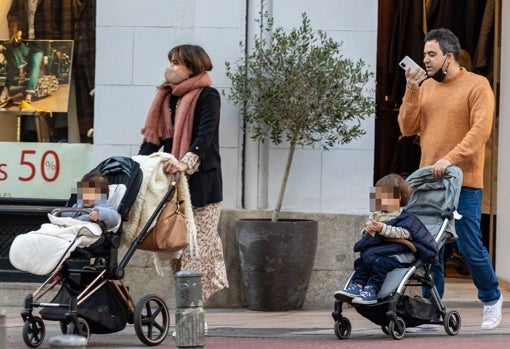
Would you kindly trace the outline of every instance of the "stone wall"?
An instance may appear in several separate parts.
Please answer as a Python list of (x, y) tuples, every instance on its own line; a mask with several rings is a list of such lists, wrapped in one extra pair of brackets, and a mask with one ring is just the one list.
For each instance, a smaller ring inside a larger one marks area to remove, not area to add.
[[(353, 268), (354, 255), (352, 248), (366, 217), (354, 215), (283, 213), (285, 218), (302, 218), (319, 220), (319, 233), (316, 258), (304, 308), (326, 308), (332, 306), (334, 291), (343, 287)], [(261, 211), (223, 210), (220, 224), (220, 232), (224, 246), (224, 250), (230, 287), (219, 292), (211, 297), (205, 307), (216, 308), (240, 307), (245, 306), (244, 295), (240, 272), (240, 266), (235, 229), (236, 220), (242, 218), (270, 218), (270, 212)], [(152, 254), (147, 252), (137, 251), (126, 269), (126, 284), (130, 286), (131, 293), (135, 300), (147, 293), (155, 293), (167, 300), (170, 307), (174, 307), (175, 301), (174, 281), (167, 262), (162, 262), (164, 275), (160, 276), (155, 272)]]

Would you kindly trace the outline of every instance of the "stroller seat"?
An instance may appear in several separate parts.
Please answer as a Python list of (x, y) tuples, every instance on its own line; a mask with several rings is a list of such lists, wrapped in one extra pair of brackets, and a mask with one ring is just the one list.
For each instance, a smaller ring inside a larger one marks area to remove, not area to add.
[(389, 272), (386, 276), (386, 278), (377, 296), (378, 299), (383, 299), (393, 295), (393, 294), (405, 276), (409, 271), (411, 267), (404, 267), (402, 268), (397, 268)]

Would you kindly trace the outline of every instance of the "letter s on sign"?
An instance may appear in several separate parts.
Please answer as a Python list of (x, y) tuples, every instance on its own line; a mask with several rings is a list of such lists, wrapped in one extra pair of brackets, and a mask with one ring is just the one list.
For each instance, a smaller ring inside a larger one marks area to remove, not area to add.
[(8, 176), (7, 171), (6, 173), (5, 169), (7, 166), (7, 164), (3, 163), (1, 164), (0, 165), (0, 181), (4, 181), (7, 180)]

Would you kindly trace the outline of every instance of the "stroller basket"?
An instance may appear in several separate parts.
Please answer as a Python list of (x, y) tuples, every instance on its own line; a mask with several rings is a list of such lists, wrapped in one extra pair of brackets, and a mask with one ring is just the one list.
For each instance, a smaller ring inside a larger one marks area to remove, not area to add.
[[(396, 305), (396, 315), (403, 319), (407, 327), (414, 327), (430, 321), (439, 317), (440, 316), (440, 312), (436, 305), (429, 300), (417, 295), (413, 297), (404, 294), (398, 301)], [(378, 305), (378, 310), (375, 312), (373, 307), (359, 307), (355, 309), (359, 314), (380, 326), (386, 326), (389, 324), (390, 320), (387, 315), (387, 311), (391, 310), (391, 303), (385, 302)]]

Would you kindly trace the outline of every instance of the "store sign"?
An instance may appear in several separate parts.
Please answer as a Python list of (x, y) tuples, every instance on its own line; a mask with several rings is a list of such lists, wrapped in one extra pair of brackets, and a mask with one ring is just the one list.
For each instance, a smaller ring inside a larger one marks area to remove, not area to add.
[(76, 182), (87, 172), (91, 170), (92, 144), (37, 143), (9, 142), (0, 142), (0, 196), (18, 198), (51, 199), (67, 199), (71, 193), (72, 188), (76, 187)]

